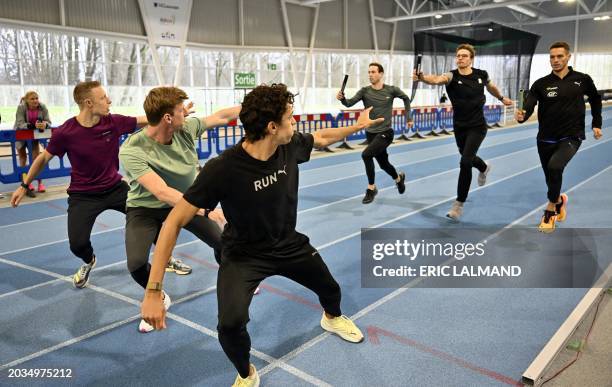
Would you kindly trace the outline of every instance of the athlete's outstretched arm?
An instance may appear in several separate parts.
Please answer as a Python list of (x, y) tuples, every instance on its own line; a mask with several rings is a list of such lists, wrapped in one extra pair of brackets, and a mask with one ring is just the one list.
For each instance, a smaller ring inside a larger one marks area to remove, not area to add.
[(432, 85), (445, 85), (449, 83), (450, 79), (445, 74), (437, 75), (428, 75), (421, 73), (417, 74), (415, 69), (414, 71), (413, 69), (412, 78), (413, 81), (421, 81), (427, 84)]
[(491, 81), (489, 81), (486, 86), (488, 92), (503, 103), (505, 106), (509, 106), (513, 105), (513, 101), (512, 100), (508, 98), (503, 96), (503, 95), (496, 85)]
[(379, 118), (374, 120), (370, 119), (369, 114), (372, 108), (370, 107), (362, 111), (355, 125), (345, 127), (329, 128), (318, 130), (313, 133), (315, 147), (325, 147), (343, 139), (351, 134), (355, 133), (372, 125), (380, 123), (384, 121), (384, 118)]
[[(39, 155), (33, 162), (23, 182), (24, 184), (28, 185), (42, 172), (45, 167), (54, 156), (44, 149)], [(17, 207), (21, 201), (26, 192), (25, 188), (19, 186), (13, 193), (11, 199), (11, 203), (12, 207)]]

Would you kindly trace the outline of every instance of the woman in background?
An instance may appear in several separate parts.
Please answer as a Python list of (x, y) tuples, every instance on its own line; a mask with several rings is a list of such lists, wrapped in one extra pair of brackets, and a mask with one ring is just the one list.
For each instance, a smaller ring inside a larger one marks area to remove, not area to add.
[[(48, 111), (45, 105), (39, 102), (38, 94), (34, 91), (28, 91), (21, 99), (16, 114), (16, 118), (14, 126), (14, 130), (27, 129), (37, 129), (42, 131), (50, 126), (51, 122)], [(26, 151), (27, 147), (25, 141), (17, 141), (16, 145), (19, 161), (19, 166), (25, 167), (27, 162), (27, 155)], [(39, 140), (32, 140), (32, 161), (39, 155)], [(41, 179), (38, 179), (38, 192), (45, 192), (46, 188), (43, 184)], [(33, 185), (30, 185), (26, 194), (30, 197), (35, 197)]]

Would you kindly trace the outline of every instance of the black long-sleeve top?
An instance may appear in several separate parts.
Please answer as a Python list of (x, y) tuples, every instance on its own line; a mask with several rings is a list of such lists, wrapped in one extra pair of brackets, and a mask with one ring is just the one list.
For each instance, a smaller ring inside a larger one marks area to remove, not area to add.
[(602, 128), (602, 106), (601, 97), (598, 93), (593, 81), (589, 75), (574, 71), (570, 65), (568, 74), (562, 79), (552, 73), (535, 81), (530, 89), (524, 104), (525, 116), (523, 122), (529, 118), (533, 112), (536, 104), (540, 104), (538, 112), (539, 129), (537, 139), (544, 142), (556, 141), (570, 137), (585, 139), (585, 110), (584, 95), (586, 95), (591, 106), (592, 122), (592, 128)]

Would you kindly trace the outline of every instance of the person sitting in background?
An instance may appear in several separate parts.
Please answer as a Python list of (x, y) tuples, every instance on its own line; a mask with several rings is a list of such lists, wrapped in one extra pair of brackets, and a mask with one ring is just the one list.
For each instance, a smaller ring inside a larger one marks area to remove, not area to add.
[[(28, 91), (21, 99), (16, 114), (16, 118), (14, 126), (14, 130), (29, 129), (37, 129), (42, 131), (50, 126), (51, 122), (48, 111), (45, 105), (39, 102), (39, 95), (34, 91)], [(17, 141), (15, 145), (18, 153), (18, 161), (20, 167), (25, 167), (27, 162), (26, 141)], [(32, 160), (36, 159), (40, 153), (38, 140), (32, 140)], [(35, 197), (33, 184), (30, 184), (28, 189), (26, 195), (30, 197)], [(45, 192), (46, 188), (43, 184), (41, 179), (38, 179), (38, 192)]]

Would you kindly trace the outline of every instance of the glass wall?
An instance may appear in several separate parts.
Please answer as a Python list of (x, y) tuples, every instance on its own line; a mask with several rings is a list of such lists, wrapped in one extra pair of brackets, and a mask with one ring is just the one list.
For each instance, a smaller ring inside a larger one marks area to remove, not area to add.
[[(127, 114), (142, 114), (142, 102), (148, 90), (159, 84), (150, 48), (146, 43), (92, 38), (56, 33), (0, 28), (0, 113), (2, 117), (2, 127), (12, 126), (16, 108), (21, 96), (28, 90), (37, 90), (42, 102), (48, 105), (53, 123), (60, 123), (77, 111), (72, 99), (72, 87), (80, 80), (98, 79), (105, 85), (113, 103), (112, 111)], [(342, 107), (335, 97), (345, 73), (350, 75), (345, 94), (350, 97), (361, 87), (368, 84), (367, 72), (368, 64), (376, 59), (384, 66), (386, 81), (401, 88), (410, 96), (412, 87), (411, 75), (413, 64), (413, 55), (400, 54), (375, 56), (367, 53), (340, 53), (315, 51), (312, 56), (303, 51), (291, 53), (282, 50), (262, 52), (236, 49), (208, 49), (191, 47), (185, 50), (178, 84), (186, 90), (196, 105), (198, 114), (208, 114), (218, 108), (240, 103), (246, 91), (234, 88), (234, 73), (254, 73), (256, 83), (283, 82), (298, 94), (295, 113), (338, 112)], [(612, 88), (612, 54), (578, 54), (576, 69), (590, 74), (599, 89)], [(180, 49), (171, 47), (161, 47), (157, 49), (164, 85), (173, 83), (179, 61)], [(517, 75), (505, 73), (506, 57), (476, 57), (475, 67), (486, 69), (497, 84), (512, 80)], [(419, 85), (413, 106), (436, 104), (444, 88)], [(534, 55), (531, 71), (531, 82), (550, 72), (547, 55)], [(433, 65), (432, 58), (423, 58), (423, 70), (428, 73)], [(488, 103), (497, 103), (495, 99), (488, 95)], [(396, 100), (396, 106), (402, 106), (402, 101)], [(448, 71), (455, 63), (447, 63)]]

